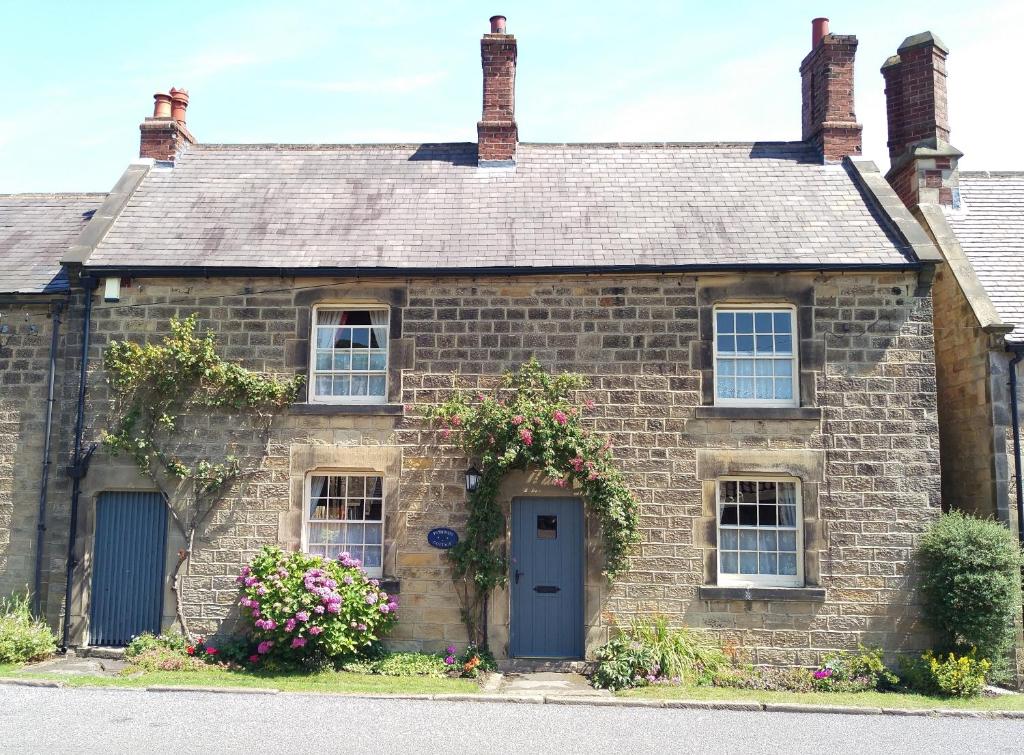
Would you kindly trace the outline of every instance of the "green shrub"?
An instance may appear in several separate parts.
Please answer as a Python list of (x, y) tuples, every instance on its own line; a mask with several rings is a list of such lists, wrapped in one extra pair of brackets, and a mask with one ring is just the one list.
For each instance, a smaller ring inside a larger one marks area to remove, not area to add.
[(857, 652), (845, 652), (833, 653), (826, 657), (825, 662), (813, 675), (815, 688), (822, 691), (841, 692), (855, 692), (873, 690), (888, 690), (894, 688), (900, 679), (884, 665), (881, 649), (867, 648), (859, 646)]
[(139, 671), (190, 671), (202, 669), (207, 665), (205, 660), (191, 656), (182, 651), (163, 645), (154, 645), (141, 650), (130, 658), (130, 665), (126, 668), (124, 673), (135, 673)]
[(715, 686), (762, 691), (810, 692), (815, 689), (815, 679), (810, 670), (802, 667), (789, 668), (769, 667), (756, 667), (748, 665), (722, 668), (714, 672), (711, 683)]
[(598, 687), (614, 690), (667, 681), (679, 684), (709, 684), (715, 672), (729, 664), (724, 652), (702, 634), (683, 628), (671, 628), (664, 616), (651, 619), (634, 621), (630, 628), (612, 639), (594, 653), (598, 663), (591, 682)]
[(165, 650), (184, 655), (187, 644), (185, 638), (179, 634), (165, 634), (155, 635), (149, 632), (145, 632), (132, 638), (125, 650), (125, 657), (131, 659), (139, 656), (148, 651), (155, 650)]
[(450, 666), (446, 664), (443, 657), (437, 654), (413, 653), (392, 653), (376, 659), (356, 660), (347, 662), (342, 665), (342, 670), (350, 672), (400, 677), (419, 676), (442, 678), (449, 675)]
[(990, 661), (983, 659), (976, 659), (974, 653), (958, 656), (950, 652), (945, 659), (935, 657), (931, 651), (926, 651), (921, 657), (905, 657), (901, 659), (901, 672), (905, 683), (913, 690), (925, 694), (964, 698), (974, 697), (980, 694), (986, 683), (987, 675), (991, 668)]
[[(491, 651), (479, 647), (474, 643), (470, 642), (459, 656), (454, 656), (455, 646), (449, 646), (446, 651), (445, 663), (452, 667), (463, 677), (474, 678), (478, 677), (480, 673), (497, 671), (497, 663)], [(453, 660), (454, 664), (449, 664), (449, 659)]]
[(979, 519), (957, 512), (950, 512), (934, 523), (923, 538), (917, 553), (922, 571), (921, 589), (925, 620), (937, 635), (940, 650), (965, 654), (976, 648), (978, 656), (994, 662), (999, 677), (1006, 675), (1008, 654), (1014, 642), (1014, 618), (1019, 609), (1022, 556), (1020, 547), (1009, 530), (997, 522)]
[(29, 662), (43, 659), (56, 651), (56, 638), (49, 626), (44, 621), (32, 617), (29, 606), (29, 596), (27, 591), (22, 595), (16, 594), (7, 599), (0, 599), (0, 664)]

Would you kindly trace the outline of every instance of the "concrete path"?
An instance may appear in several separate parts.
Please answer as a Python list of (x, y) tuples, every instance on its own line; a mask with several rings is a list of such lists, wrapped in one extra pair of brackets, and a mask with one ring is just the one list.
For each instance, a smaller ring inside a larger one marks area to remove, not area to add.
[(26, 666), (15, 673), (15, 675), (22, 674), (47, 673), (72, 676), (97, 676), (114, 675), (126, 668), (127, 664), (124, 660), (120, 659), (89, 657), (80, 657), (71, 652), (64, 655), (57, 655), (44, 661)]
[(312, 752), (476, 754), (641, 752), (646, 753), (826, 753), (830, 755), (882, 753), (1019, 753), (1024, 739), (1024, 720), (834, 715), (815, 713), (776, 713), (683, 709), (610, 707), (603, 705), (511, 705), (500, 702), (376, 699), (329, 695), (284, 694), (272, 695), (191, 692), (153, 693), (140, 690), (82, 689), (48, 689), (0, 686), (0, 753), (72, 752), (77, 753), (261, 754)]
[(608, 691), (594, 689), (583, 675), (572, 673), (539, 672), (537, 673), (513, 674), (505, 675), (496, 690), (496, 694), (512, 696), (537, 695), (550, 696), (555, 695), (605, 697), (612, 697)]

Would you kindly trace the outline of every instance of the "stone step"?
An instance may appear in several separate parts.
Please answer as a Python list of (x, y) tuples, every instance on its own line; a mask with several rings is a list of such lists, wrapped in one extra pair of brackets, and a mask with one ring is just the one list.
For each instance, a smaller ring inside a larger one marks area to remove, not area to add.
[(580, 660), (561, 660), (516, 658), (497, 661), (499, 669), (503, 674), (559, 673), (581, 674), (586, 675), (593, 671), (594, 663)]
[(79, 657), (116, 660), (120, 660), (124, 658), (125, 647), (93, 646), (81, 646), (73, 649), (74, 654)]

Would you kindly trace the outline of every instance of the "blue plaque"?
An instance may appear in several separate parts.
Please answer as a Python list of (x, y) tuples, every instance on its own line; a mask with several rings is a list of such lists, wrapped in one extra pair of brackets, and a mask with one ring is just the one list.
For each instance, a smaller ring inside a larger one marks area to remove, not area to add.
[(449, 549), (455, 546), (459, 540), (458, 534), (452, 529), (444, 527), (429, 530), (427, 537), (428, 543), (435, 548), (444, 549)]

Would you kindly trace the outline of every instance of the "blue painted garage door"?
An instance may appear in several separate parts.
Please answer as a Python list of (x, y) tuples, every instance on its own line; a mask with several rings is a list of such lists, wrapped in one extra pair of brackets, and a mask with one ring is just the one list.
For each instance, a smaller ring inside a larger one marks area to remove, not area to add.
[(146, 631), (159, 633), (161, 621), (167, 517), (167, 509), (162, 496), (157, 493), (123, 492), (102, 493), (97, 501), (92, 582), (90, 597), (90, 645), (125, 646), (132, 637)]
[(512, 555), (510, 653), (513, 657), (540, 658), (583, 658), (583, 509), (581, 500), (565, 498), (516, 498), (512, 505)]

